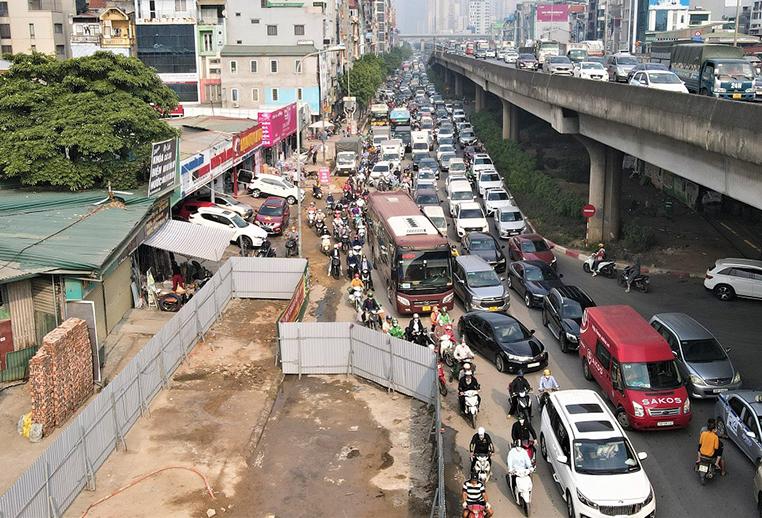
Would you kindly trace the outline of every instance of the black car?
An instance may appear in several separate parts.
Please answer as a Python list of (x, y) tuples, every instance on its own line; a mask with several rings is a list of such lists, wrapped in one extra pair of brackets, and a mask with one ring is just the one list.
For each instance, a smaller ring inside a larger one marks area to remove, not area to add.
[(462, 239), (462, 253), (476, 255), (488, 262), (492, 266), (496, 272), (501, 273), (506, 271), (506, 258), (502, 250), (503, 246), (499, 245), (493, 237), (489, 233), (475, 232), (469, 232)]
[(530, 54), (520, 54), (517, 60), (516, 64), (516, 68), (520, 69), (533, 70), (538, 70), (540, 65), (534, 55)]
[(477, 352), (494, 363), (499, 372), (515, 372), (521, 369), (525, 372), (544, 368), (548, 362), (548, 356), (543, 345), (538, 338), (534, 336), (534, 330), (529, 330), (515, 318), (506, 314), (477, 311), (467, 313), (460, 318), (458, 326), (459, 335)]
[(438, 197), (437, 193), (434, 189), (426, 187), (415, 191), (414, 196), (415, 203), (420, 207), (425, 206), (440, 206), (441, 201)]
[(542, 322), (559, 341), (561, 351), (565, 353), (571, 350), (577, 350), (579, 346), (580, 327), (584, 310), (589, 307), (595, 307), (595, 303), (585, 291), (575, 286), (562, 286), (557, 288), (553, 288), (543, 300), (543, 309)]
[(561, 280), (562, 274), (557, 274), (552, 268), (542, 261), (530, 260), (532, 261), (516, 261), (512, 263), (508, 269), (508, 286), (524, 298), (525, 303), (527, 307), (531, 307), (541, 305), (545, 296), (554, 288), (564, 286)]

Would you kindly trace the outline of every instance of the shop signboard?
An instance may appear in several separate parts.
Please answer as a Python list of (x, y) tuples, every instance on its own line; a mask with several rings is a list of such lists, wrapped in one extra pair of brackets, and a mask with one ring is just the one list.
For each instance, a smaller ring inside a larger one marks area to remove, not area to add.
[(261, 127), (257, 125), (246, 130), (235, 136), (233, 140), (233, 145), (236, 159), (241, 159), (261, 145), (263, 140), (263, 131)]
[(330, 169), (326, 167), (322, 167), (318, 170), (318, 174), (319, 180), (321, 184), (326, 185), (330, 183), (330, 179), (331, 177), (330, 173)]
[(269, 112), (260, 111), (258, 114), (258, 120), (262, 133), (262, 145), (266, 147), (273, 147), (290, 135), (296, 133), (296, 102)]
[(177, 140), (173, 138), (161, 142), (153, 143), (152, 146), (151, 161), (149, 179), (148, 196), (154, 196), (171, 188), (174, 187), (177, 168)]

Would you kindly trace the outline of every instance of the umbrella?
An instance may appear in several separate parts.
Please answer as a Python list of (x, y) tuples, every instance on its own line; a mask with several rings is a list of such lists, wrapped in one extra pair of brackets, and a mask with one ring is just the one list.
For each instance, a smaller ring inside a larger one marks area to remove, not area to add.
[(316, 129), (333, 128), (334, 124), (331, 123), (326, 121), (321, 120), (313, 123), (309, 125), (310, 130), (311, 129)]

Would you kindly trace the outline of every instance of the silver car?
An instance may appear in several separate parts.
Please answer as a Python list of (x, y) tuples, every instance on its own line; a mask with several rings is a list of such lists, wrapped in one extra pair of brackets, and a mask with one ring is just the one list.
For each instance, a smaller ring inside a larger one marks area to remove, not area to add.
[(717, 432), (722, 437), (726, 437), (733, 441), (740, 450), (752, 461), (758, 463), (762, 457), (762, 430), (760, 426), (760, 419), (762, 419), (762, 392), (750, 390), (741, 390), (733, 392), (724, 393), (719, 396), (715, 405), (714, 414), (717, 418)]
[(709, 398), (728, 391), (740, 389), (741, 385), (741, 375), (734, 367), (728, 356), (727, 352), (710, 332), (694, 319), (684, 313), (659, 313), (651, 318), (650, 323), (666, 340), (675, 355), (678, 366), (684, 378), (688, 380), (687, 387), (690, 395), (697, 398)]
[(544, 72), (554, 75), (562, 75), (573, 76), (573, 65), (570, 59), (564, 56), (550, 56), (552, 57), (547, 57), (543, 65)]
[(501, 280), (487, 261), (477, 255), (462, 255), (455, 258), (453, 269), (453, 287), (456, 296), (461, 299), (467, 312), (474, 310), (501, 312), (507, 311), (510, 305), (509, 293)]

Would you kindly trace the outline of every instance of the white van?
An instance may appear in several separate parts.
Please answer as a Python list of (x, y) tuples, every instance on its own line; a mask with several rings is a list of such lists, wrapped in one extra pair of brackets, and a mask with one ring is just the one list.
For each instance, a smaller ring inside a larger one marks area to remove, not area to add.
[(457, 206), (462, 202), (471, 202), (475, 200), (475, 197), (470, 183), (466, 180), (461, 181), (455, 180), (457, 181), (450, 182), (447, 187), (447, 195), (449, 203), (449, 211), (452, 217), (455, 217), (457, 210)]

